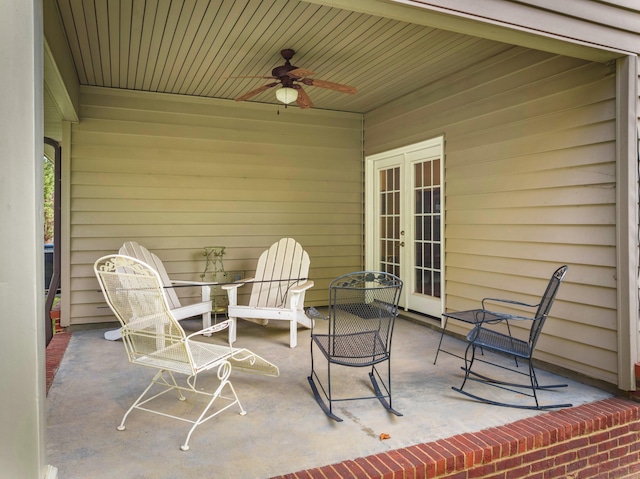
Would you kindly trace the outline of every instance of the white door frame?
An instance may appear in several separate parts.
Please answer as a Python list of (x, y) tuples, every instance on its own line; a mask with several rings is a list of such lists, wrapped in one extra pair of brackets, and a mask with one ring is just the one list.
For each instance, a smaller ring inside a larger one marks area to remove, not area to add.
[(401, 276), (412, 280), (406, 281), (400, 301), (400, 305), (404, 310), (415, 309), (409, 307), (412, 302), (410, 296), (413, 292), (415, 256), (415, 252), (411, 241), (415, 238), (414, 223), (411, 219), (413, 209), (413, 194), (407, 194), (408, 188), (411, 188), (413, 169), (408, 167), (415, 161), (425, 157), (422, 153), (425, 149), (433, 151), (440, 159), (440, 177), (441, 199), (440, 225), (441, 257), (441, 295), (439, 299), (439, 312), (431, 310), (428, 314), (439, 318), (444, 310), (445, 260), (444, 254), (445, 248), (445, 238), (444, 234), (445, 216), (444, 201), (445, 197), (444, 164), (444, 136), (439, 136), (425, 141), (365, 157), (365, 264), (367, 269), (375, 270), (379, 269), (378, 253), (379, 245), (379, 219), (376, 214), (376, 204), (378, 200), (379, 186), (379, 179), (376, 174), (380, 165), (397, 162), (405, 166), (401, 181), (401, 187), (403, 194), (401, 201), (401, 229), (406, 232), (406, 238), (407, 247), (402, 248)]

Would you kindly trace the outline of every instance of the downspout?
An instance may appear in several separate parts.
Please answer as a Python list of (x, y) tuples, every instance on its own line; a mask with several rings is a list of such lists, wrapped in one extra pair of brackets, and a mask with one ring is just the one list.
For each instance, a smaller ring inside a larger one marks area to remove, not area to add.
[[(636, 355), (634, 368), (635, 386), (632, 390), (633, 391), (632, 398), (637, 401), (640, 401), (640, 359)], [(639, 181), (637, 185), (638, 197), (640, 198), (640, 116), (637, 120), (638, 125), (636, 131), (637, 163), (637, 169)], [(638, 318), (636, 322), (636, 327), (635, 331), (638, 344), (640, 344), (640, 309), (638, 312)], [(638, 281), (637, 285), (638, 289), (639, 305), (640, 308), (640, 264), (637, 271), (638, 277)], [(640, 246), (640, 220), (637, 226), (637, 241)], [(640, 199), (638, 203), (638, 216), (640, 217)]]
[(362, 206), (361, 223), (361, 262), (363, 270), (367, 269), (367, 250), (366, 215), (367, 188), (366, 167), (365, 131), (365, 118), (364, 114), (361, 114), (361, 168), (362, 190), (362, 197), (361, 201)]

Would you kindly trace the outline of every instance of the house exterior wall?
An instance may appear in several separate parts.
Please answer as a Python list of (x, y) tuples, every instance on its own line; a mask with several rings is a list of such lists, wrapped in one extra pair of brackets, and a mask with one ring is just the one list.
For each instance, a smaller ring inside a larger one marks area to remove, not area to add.
[(516, 47), (504, 54), (403, 99), (365, 115), (365, 155), (369, 155), (445, 134), (446, 223), (445, 228), (446, 310), (477, 308), (482, 297), (509, 297), (533, 304), (539, 299), (553, 270), (565, 263), (570, 267), (537, 348), (537, 358), (610, 383), (617, 384), (616, 301), (615, 106), (616, 84), (614, 67)]
[(640, 6), (635, 0), (603, 1), (567, 0), (560, 2), (553, 0), (488, 0), (480, 2), (473, 0), (392, 0), (386, 2), (372, 2), (368, 0), (305, 0), (308, 2), (334, 6), (354, 11), (367, 13), (385, 18), (391, 18), (511, 44), (604, 63), (629, 53), (640, 54)]
[[(597, 70), (596, 65), (603, 71), (608, 71), (609, 67), (603, 64), (592, 64), (587, 61), (583, 63), (579, 60), (528, 50), (522, 47), (515, 48), (495, 57), (495, 64), (502, 69), (491, 71), (487, 65), (491, 62), (486, 63), (483, 71), (485, 78), (476, 78), (475, 74), (467, 75), (465, 80), (460, 80), (465, 72), (460, 73), (452, 79), (459, 91), (466, 91), (465, 81), (470, 85), (469, 97), (459, 96), (454, 92), (448, 93), (444, 91), (450, 87), (443, 85), (435, 85), (437, 91), (431, 93), (427, 90), (423, 90), (391, 104), (367, 115), (368, 125), (384, 125), (381, 130), (366, 131), (369, 145), (373, 145), (373, 149), (367, 150), (367, 154), (397, 146), (429, 137), (430, 133), (441, 134), (447, 129), (446, 137), (448, 142), (447, 151), (449, 156), (453, 154), (464, 155), (466, 150), (472, 154), (481, 153), (478, 157), (480, 162), (483, 155), (490, 154), (491, 147), (505, 142), (499, 135), (513, 135), (514, 143), (508, 146), (517, 149), (521, 147), (525, 137), (518, 138), (518, 128), (529, 128), (522, 122), (505, 121), (504, 125), (509, 125), (500, 132), (496, 126), (490, 127), (488, 133), (497, 137), (487, 137), (485, 148), (478, 149), (478, 138), (485, 134), (479, 129), (486, 118), (494, 119), (506, 115), (513, 115), (507, 104), (519, 105), (522, 111), (528, 112), (533, 107), (550, 108), (541, 112), (532, 111), (532, 118), (538, 118), (542, 124), (548, 119), (557, 119), (556, 127), (561, 133), (564, 126), (563, 116), (569, 118), (571, 112), (578, 114), (576, 107), (569, 105), (566, 110), (561, 106), (572, 97), (559, 98), (557, 114), (547, 113), (553, 109), (537, 101), (531, 100), (532, 96), (528, 94), (515, 101), (510, 99), (509, 95), (516, 95), (525, 88), (525, 79), (530, 72), (534, 74), (529, 80), (532, 86), (526, 91), (537, 92), (541, 99), (547, 99), (549, 103), (553, 103), (556, 95), (554, 88), (564, 88), (570, 92), (576, 92), (578, 88), (569, 84), (556, 83), (557, 79), (576, 81), (580, 76), (559, 75), (554, 69), (554, 61), (575, 64), (576, 72), (583, 68), (592, 72)], [(637, 17), (638, 8), (631, 4), (625, 4), (621, 2), (617, 4), (601, 3), (584, 8), (584, 2), (566, 2), (559, 6), (554, 2), (543, 0), (532, 0), (528, 2), (511, 2), (503, 0), (493, 6), (501, 8), (488, 8), (488, 2), (479, 5), (475, 2), (454, 3), (440, 0), (426, 4), (422, 2), (398, 2), (398, 6), (390, 3), (357, 1), (342, 1), (332, 0), (331, 4), (339, 5), (344, 4), (345, 8), (351, 8), (372, 13), (380, 13), (369, 9), (382, 5), (389, 11), (382, 12), (386, 18), (404, 18), (399, 9), (408, 7), (399, 3), (420, 5), (431, 14), (437, 11), (438, 15), (427, 18), (428, 14), (418, 15), (415, 8), (408, 8), (411, 20), (421, 24), (429, 24), (429, 18), (442, 18), (442, 15), (457, 16), (460, 20), (458, 24), (448, 23), (443, 27), (454, 30), (521, 45), (537, 44), (550, 51), (560, 45), (569, 49), (582, 42), (589, 43), (589, 48), (583, 52), (576, 51), (575, 58), (579, 57), (603, 61), (614, 58), (627, 51), (639, 51), (638, 44), (639, 30), (634, 27)], [(597, 284), (598, 280), (590, 279), (601, 293), (605, 291), (610, 293), (615, 276), (609, 260), (610, 250), (615, 248), (615, 233), (610, 233), (614, 230), (615, 218), (611, 221), (610, 210), (616, 207), (608, 199), (599, 204), (600, 219), (587, 220), (587, 226), (598, 225), (590, 231), (592, 239), (591, 248), (595, 245), (599, 247), (598, 252), (606, 256), (606, 261), (601, 259), (593, 260), (595, 266), (589, 270), (594, 276), (597, 268), (605, 268), (598, 275), (602, 284)], [(614, 320), (612, 328), (602, 326), (602, 324), (610, 325), (612, 310), (615, 314), (615, 306), (604, 308), (603, 315), (596, 320), (589, 318), (588, 327), (581, 329), (581, 336), (595, 336), (607, 346), (598, 345), (594, 346), (598, 353), (594, 356), (588, 349), (577, 348), (584, 356), (597, 357), (604, 355), (606, 360), (600, 362), (605, 367), (594, 376), (612, 381), (616, 366), (610, 367), (615, 361), (615, 348), (610, 349), (611, 337), (617, 333)], [(466, 110), (460, 106), (457, 111), (445, 112), (448, 107), (441, 107), (446, 103), (440, 103), (441, 110), (433, 118), (416, 121), (416, 115), (424, 114), (425, 110), (419, 107), (429, 104), (439, 95), (449, 98), (454, 106), (457, 98), (469, 98), (476, 99), (471, 106), (477, 110)], [(597, 131), (598, 136), (606, 131), (612, 130), (613, 115), (600, 122), (596, 120), (590, 125), (577, 125), (575, 130), (566, 135), (567, 139), (574, 134), (578, 135), (591, 136), (590, 130)], [(599, 151), (604, 155), (614, 150), (610, 138), (601, 141), (596, 138), (588, 150), (590, 156)], [(579, 149), (572, 146), (568, 148), (555, 145), (557, 138), (552, 132), (548, 131), (537, 137), (550, 140), (559, 156), (569, 151), (580, 157)], [(520, 51), (527, 51), (536, 57), (531, 65), (520, 63), (509, 65), (507, 59), (511, 54), (513, 59), (524, 59), (528, 61), (529, 57), (518, 57)], [(584, 364), (579, 358), (571, 357), (565, 361), (567, 367), (590, 373), (591, 365), (583, 369)], [(493, 86), (485, 88), (490, 92), (484, 105), (479, 100), (483, 96), (472, 85), (476, 80), (480, 84)], [(557, 200), (567, 209), (583, 212), (587, 210), (582, 203), (565, 205), (568, 200)], [(603, 101), (581, 105), (584, 111), (588, 111), (597, 116), (595, 112), (598, 106), (606, 105)], [(176, 274), (192, 277), (199, 272), (196, 266), (182, 270), (176, 268)], [(489, 105), (497, 97), (506, 102), (496, 107), (498, 111), (490, 114)], [(73, 126), (71, 138), (75, 138), (76, 134), (82, 132), (87, 123), (83, 119), (79, 126)], [(591, 77), (591, 73), (582, 79), (585, 85), (598, 85), (597, 76)], [(491, 224), (489, 231), (513, 230), (510, 226)], [(379, 115), (398, 119), (401, 126), (387, 124)], [(72, 245), (70, 249), (71, 255), (69, 259), (72, 270), (77, 267), (73, 257), (77, 256), (77, 252)], [(69, 316), (62, 316), (67, 325), (74, 323), (75, 312), (71, 311)], [(75, 291), (76, 277), (72, 272), (69, 276), (70, 291)], [(578, 188), (584, 188), (588, 184), (600, 184), (597, 180), (587, 180), (578, 184)], [(548, 276), (548, 270), (536, 272), (539, 283)], [(77, 238), (73, 232), (77, 229), (75, 222), (71, 226), (72, 232), (70, 241), (75, 242)], [(545, 43), (549, 36), (554, 36), (555, 46)], [(500, 182), (514, 179), (498, 176), (495, 181)], [(569, 195), (576, 195), (582, 194), (566, 187)], [(184, 266), (186, 259), (175, 259), (176, 267), (179, 263)], [(609, 190), (615, 183), (605, 183), (603, 190)], [(463, 133), (460, 128), (463, 124), (470, 129), (468, 133)], [(601, 337), (597, 334), (602, 328), (609, 333)], [(592, 174), (598, 176), (597, 170), (598, 164), (592, 167)], [(595, 302), (599, 305), (607, 303), (606, 299), (599, 299)], [(600, 305), (590, 309), (592, 315), (596, 314)], [(510, 87), (511, 81), (520, 86), (520, 90)], [(599, 44), (606, 50), (604, 56), (600, 55)], [(546, 79), (535, 74), (546, 73), (550, 76)], [(554, 231), (560, 231), (561, 227), (569, 228), (569, 225), (559, 225)], [(538, 144), (535, 138), (528, 138), (537, 148)], [(533, 170), (526, 170), (528, 176), (535, 176)], [(71, 222), (80, 217), (73, 212)], [(574, 265), (570, 271), (569, 280), (576, 269)], [(465, 231), (475, 233), (479, 228), (475, 225), (474, 229)], [(508, 72), (511, 67), (515, 68), (516, 75)], [(497, 81), (487, 80), (493, 73)], [(125, 122), (129, 121), (126, 116), (117, 120)], [(572, 185), (573, 180), (567, 179), (565, 185)], [(458, 130), (460, 139), (456, 140), (454, 133)], [(560, 172), (567, 173), (568, 168), (559, 168)], [(460, 150), (450, 149), (456, 146), (457, 140)], [(140, 133), (139, 138), (146, 137), (146, 133)], [(596, 327), (592, 327), (591, 322), (599, 323)], [(612, 101), (605, 108), (611, 109)], [(407, 117), (411, 117), (411, 121), (404, 122)], [(514, 279), (507, 276), (505, 282)], [(595, 193), (597, 187), (589, 188)], [(465, 194), (460, 194), (461, 200), (465, 198)], [(459, 205), (460, 211), (464, 211), (464, 207)], [(526, 30), (526, 36), (519, 36)], [(606, 163), (606, 167), (611, 167), (611, 163)], [(600, 175), (608, 177), (608, 172)], [(580, 121), (574, 118), (567, 121)], [(487, 193), (481, 190), (478, 195)], [(485, 230), (484, 235), (492, 234)], [(587, 31), (583, 28), (589, 23)], [(501, 28), (492, 28), (499, 24)], [(413, 112), (413, 118), (407, 112)], [(539, 153), (546, 157), (548, 153)], [(542, 234), (548, 234), (545, 228)], [(553, 360), (552, 354), (547, 360)], [(593, 8), (599, 9), (595, 14)], [(465, 141), (471, 145), (467, 148)], [(203, 101), (199, 98), (192, 101)], [(158, 248), (164, 249), (161, 243)], [(536, 124), (536, 128), (544, 125)], [(527, 161), (522, 160), (525, 167)], [(581, 222), (580, 228), (585, 229)], [(574, 38), (579, 38), (574, 44)], [(514, 161), (512, 156), (508, 161)], [(560, 175), (554, 174), (554, 179)], [(569, 288), (565, 285), (563, 291)], [(79, 309), (74, 304), (74, 310)], [(482, 63), (478, 68), (483, 69)], [(547, 91), (543, 90), (546, 84)], [(547, 60), (543, 55), (548, 55)], [(448, 119), (443, 121), (448, 114)], [(460, 175), (464, 170), (459, 170)], [(519, 230), (524, 231), (519, 225)], [(539, 59), (536, 55), (542, 55)], [(609, 85), (615, 85), (612, 81)], [(308, 298), (314, 298), (313, 294)], [(593, 359), (593, 363), (599, 362)], [(75, 196), (72, 201), (76, 201)], [(606, 297), (610, 299), (610, 294)]]
[[(363, 181), (361, 115), (278, 107), (234, 102), (170, 95), (81, 87), (81, 121), (71, 127), (70, 202), (70, 326), (116, 320), (104, 306), (92, 268), (99, 256), (117, 251), (124, 241), (137, 240), (162, 259), (172, 279), (197, 280), (204, 267), (203, 247), (225, 246), (224, 268), (228, 271), (242, 270), (249, 278), (261, 252), (281, 237), (293, 237), (301, 243), (312, 257), (310, 275), (316, 286), (306, 294), (306, 305), (327, 304), (328, 281), (346, 272), (363, 268)], [(198, 291), (179, 290), (181, 296), (198, 295)]]
[[(408, 3), (425, 8), (448, 13), (452, 15), (478, 19), (484, 22), (495, 22), (506, 25), (515, 30), (527, 29), (545, 35), (570, 38), (586, 44), (596, 45), (629, 52), (640, 53), (640, 5), (634, 0), (599, 1), (565, 0), (561, 2), (554, 0), (487, 0), (480, 2), (472, 0), (410, 0)], [(395, 0), (400, 3), (406, 0)]]

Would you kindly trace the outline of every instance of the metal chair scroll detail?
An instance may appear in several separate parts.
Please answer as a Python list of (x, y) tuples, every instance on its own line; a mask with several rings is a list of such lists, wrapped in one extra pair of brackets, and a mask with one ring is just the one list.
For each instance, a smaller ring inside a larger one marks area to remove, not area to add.
[[(232, 348), (230, 344), (225, 345), (195, 340), (195, 336), (220, 332), (230, 326), (230, 320), (224, 321), (187, 336), (172, 313), (163, 289), (162, 281), (156, 270), (142, 261), (123, 255), (109, 255), (96, 260), (94, 270), (107, 303), (122, 325), (122, 338), (130, 363), (159, 370), (148, 386), (123, 416), (118, 430), (124, 430), (127, 418), (134, 408), (193, 424), (180, 448), (188, 451), (190, 437), (198, 426), (236, 404), (242, 415), (246, 414), (230, 380), (232, 369), (278, 377), (279, 371), (277, 367), (247, 349)], [(205, 396), (207, 400), (197, 418), (191, 418), (173, 411), (172, 404), (153, 402), (158, 398), (173, 390), (180, 401)], [(212, 392), (196, 384), (197, 377), (203, 373), (217, 369), (218, 384)], [(213, 403), (219, 400), (227, 402), (222, 407), (210, 412)], [(185, 384), (180, 386), (175, 378), (175, 374), (187, 376)]]
[[(402, 288), (402, 281), (397, 277), (389, 273), (364, 271), (347, 274), (332, 281), (330, 287), (329, 317), (325, 318), (312, 308), (307, 312), (315, 319), (328, 319), (328, 332), (320, 334), (312, 328), (311, 339), (311, 373), (308, 380), (316, 401), (328, 417), (339, 422), (343, 421), (333, 411), (333, 402), (366, 399), (378, 399), (388, 411), (398, 416), (403, 416), (392, 407), (391, 386), (391, 344), (394, 326), (398, 311), (398, 304)], [(338, 366), (361, 368), (365, 367), (370, 368), (369, 377), (373, 387), (373, 395), (367, 394), (354, 397), (337, 397), (335, 391), (336, 385), (332, 383), (332, 368)], [(323, 382), (316, 367), (314, 350), (318, 351), (327, 363), (326, 377)], [(387, 362), (386, 374), (379, 372), (378, 365)]]
[[(298, 324), (311, 328), (313, 323), (304, 313), (304, 302), (305, 292), (314, 286), (314, 282), (307, 279), (310, 263), (309, 256), (299, 243), (291, 238), (283, 238), (274, 244), (260, 256), (256, 269), (255, 277), (221, 287), (228, 293), (228, 317), (234, 322), (230, 331), (232, 343), (236, 338), (236, 324), (237, 318), (245, 319), (265, 326), (269, 320), (280, 320), (289, 321), (290, 325), (289, 343), (292, 348), (297, 346), (297, 328)], [(252, 288), (248, 305), (238, 305), (238, 288), (246, 284), (251, 284)]]
[[(181, 320), (201, 315), (203, 320), (203, 328), (208, 328), (211, 324), (211, 313), (212, 309), (211, 292), (210, 284), (201, 282), (171, 280), (160, 258), (143, 246), (133, 241), (128, 241), (123, 244), (119, 251), (119, 254), (132, 257), (150, 265), (160, 276), (167, 300), (173, 315), (177, 320)], [(201, 288), (201, 301), (186, 305), (182, 305), (175, 290), (175, 286), (192, 286)], [(120, 329), (105, 331), (104, 338), (110, 340), (117, 340), (121, 338), (121, 333)]]
[[(524, 409), (545, 410), (572, 406), (572, 404), (554, 404), (544, 405), (540, 404), (536, 391), (567, 387), (568, 384), (539, 385), (532, 362), (534, 351), (543, 327), (562, 281), (568, 269), (566, 265), (557, 269), (552, 276), (539, 304), (531, 305), (511, 300), (488, 298), (483, 302), (483, 309), (456, 313), (463, 316), (466, 312), (478, 318), (476, 325), (467, 336), (468, 343), (465, 354), (464, 379), (461, 386), (452, 389), (479, 401), (490, 404)], [(506, 403), (482, 397), (464, 390), (467, 381), (474, 381), (533, 398), (535, 404)], [(515, 383), (493, 379), (477, 372), (473, 368), (479, 363), (489, 364), (529, 378), (529, 383)], [(486, 357), (480, 359), (475, 356), (478, 349), (509, 355), (516, 359), (525, 360), (529, 365), (526, 373), (513, 368), (490, 362)], [(497, 324), (503, 321), (527, 321), (531, 323), (528, 340), (517, 339), (510, 334), (505, 334), (487, 326)], [(528, 317), (501, 313), (484, 309), (486, 301), (498, 302), (525, 307), (537, 307), (534, 317)]]

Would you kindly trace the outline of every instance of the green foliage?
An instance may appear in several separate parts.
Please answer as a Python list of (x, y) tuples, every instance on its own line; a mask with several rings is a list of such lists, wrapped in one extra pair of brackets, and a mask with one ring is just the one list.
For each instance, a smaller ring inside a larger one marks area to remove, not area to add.
[[(203, 255), (206, 259), (204, 269), (200, 276), (201, 280), (205, 281), (209, 280), (213, 283), (227, 282), (228, 276), (224, 269), (223, 260), (225, 253), (225, 247), (221, 246), (204, 247)], [(217, 320), (217, 314), (225, 311), (227, 306), (227, 294), (215, 285), (211, 287), (212, 312)]]
[(208, 273), (211, 275), (211, 281), (214, 282), (218, 281), (217, 276), (218, 273), (224, 273), (223, 258), (225, 251), (225, 247), (214, 246), (204, 248), (203, 256), (206, 258), (204, 270), (200, 277), (204, 281)]
[(54, 220), (54, 194), (55, 184), (54, 163), (44, 156), (43, 166), (44, 170), (44, 244), (53, 242)]

